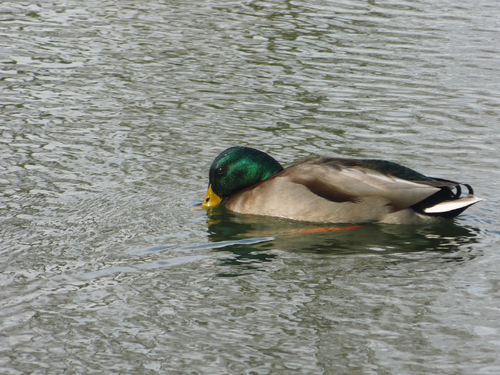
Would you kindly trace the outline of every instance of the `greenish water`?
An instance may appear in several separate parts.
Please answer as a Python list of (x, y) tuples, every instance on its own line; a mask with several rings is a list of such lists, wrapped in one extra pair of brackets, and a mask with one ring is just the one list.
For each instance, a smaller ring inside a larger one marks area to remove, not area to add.
[[(0, 293), (0, 373), (11, 374), (153, 373), (182, 374), (498, 374), (500, 370), (500, 277), (499, 182), (500, 52), (499, 3), (495, 1), (286, 1), (95, 1), (25, 2), (0, 3)], [(260, 148), (285, 165), (317, 155), (390, 159), (429, 175), (471, 183), (478, 197), (487, 198), (451, 222), (433, 226), (366, 225), (352, 230), (308, 234), (299, 232), (312, 226), (285, 220), (237, 215), (218, 208), (211, 213), (197, 209), (206, 192), (209, 164), (221, 150), (237, 144)]]

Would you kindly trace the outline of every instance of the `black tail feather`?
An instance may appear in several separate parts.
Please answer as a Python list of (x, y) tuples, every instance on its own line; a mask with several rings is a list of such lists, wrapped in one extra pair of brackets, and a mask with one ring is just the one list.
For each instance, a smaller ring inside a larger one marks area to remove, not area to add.
[(436, 216), (448, 219), (455, 217), (464, 211), (468, 206), (450, 211), (446, 212), (432, 213), (425, 212), (425, 209), (432, 207), (440, 203), (447, 201), (460, 199), (462, 196), (462, 190), (461, 185), (466, 187), (468, 191), (468, 195), (473, 195), (474, 192), (472, 188), (469, 184), (463, 184), (453, 181), (435, 178), (435, 180), (445, 183), (444, 184), (439, 191), (427, 198), (412, 206), (411, 207), (413, 210), (421, 214), (429, 216)]

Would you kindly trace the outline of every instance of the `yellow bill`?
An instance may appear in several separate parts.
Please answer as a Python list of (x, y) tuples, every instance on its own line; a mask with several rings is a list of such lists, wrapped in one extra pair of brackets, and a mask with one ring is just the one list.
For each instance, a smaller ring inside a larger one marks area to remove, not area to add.
[(213, 208), (217, 206), (221, 203), (222, 199), (218, 196), (212, 191), (211, 185), (210, 185), (203, 203), (201, 205), (202, 208), (205, 209)]

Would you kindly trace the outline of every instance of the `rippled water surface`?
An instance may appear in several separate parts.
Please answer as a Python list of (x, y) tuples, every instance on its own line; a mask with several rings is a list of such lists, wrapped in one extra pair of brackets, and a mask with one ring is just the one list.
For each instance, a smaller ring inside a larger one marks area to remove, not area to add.
[[(500, 2), (492, 0), (466, 1), (300, 1), (64, 1), (0, 3), (0, 217), (0, 372), (7, 374), (157, 373), (186, 374), (500, 374), (500, 200), (498, 196), (500, 144)], [(454, 221), (434, 226), (365, 225), (350, 230), (310, 233), (311, 224), (234, 214), (218, 208), (209, 213), (196, 209), (204, 197), (209, 164), (220, 151), (235, 144), (253, 146), (269, 153), (285, 165), (320, 154), (390, 159), (430, 175), (469, 182), (485, 201), (469, 209)]]

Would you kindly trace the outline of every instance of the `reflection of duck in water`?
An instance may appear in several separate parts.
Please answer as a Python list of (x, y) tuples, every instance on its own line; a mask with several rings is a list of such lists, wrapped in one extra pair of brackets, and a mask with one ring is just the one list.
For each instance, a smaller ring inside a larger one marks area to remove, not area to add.
[(301, 222), (281, 218), (239, 214), (228, 211), (222, 205), (208, 212), (208, 234), (210, 241), (216, 243), (225, 242), (233, 245), (222, 247), (217, 251), (230, 251), (240, 255), (245, 252), (269, 257), (268, 250), (273, 249), (279, 249), (289, 251), (309, 251), (317, 253), (348, 254), (379, 253), (403, 253), (419, 251), (438, 251), (447, 253), (456, 251), (464, 245), (477, 242), (478, 229), (461, 225), (452, 221), (447, 221), (437, 225), (411, 226), (405, 225), (367, 224), (363, 225), (341, 224), (329, 224), (319, 229), (317, 223)]
[[(374, 222), (400, 224), (423, 224), (440, 222), (457, 216), (470, 206), (482, 200), (474, 196), (472, 188), (468, 185), (438, 178), (430, 178), (411, 169), (389, 161), (366, 159), (349, 159), (324, 157), (296, 164), (285, 169), (272, 157), (255, 149), (244, 147), (232, 147), (221, 153), (212, 163), (209, 174), (209, 188), (202, 207), (207, 209), (215, 207), (225, 199), (225, 205), (229, 210), (240, 213), (282, 217), (302, 221), (341, 223), (361, 223)], [(468, 195), (461, 196), (461, 184), (468, 189)]]

